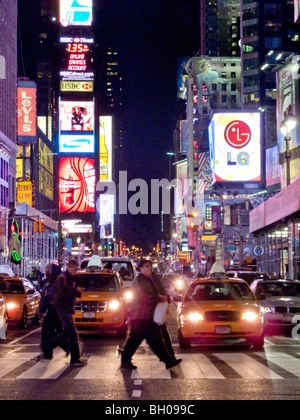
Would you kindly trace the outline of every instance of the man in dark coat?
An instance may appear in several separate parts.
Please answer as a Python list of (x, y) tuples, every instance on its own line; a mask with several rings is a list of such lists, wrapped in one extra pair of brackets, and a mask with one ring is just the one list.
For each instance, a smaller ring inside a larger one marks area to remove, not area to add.
[(133, 370), (138, 368), (132, 364), (131, 360), (135, 352), (145, 338), (152, 351), (156, 354), (158, 358), (166, 364), (166, 368), (168, 369), (179, 364), (182, 360), (174, 358), (170, 355), (166, 347), (158, 325), (154, 323), (153, 316), (156, 305), (160, 301), (166, 301), (167, 295), (160, 295), (151, 278), (152, 272), (152, 263), (148, 260), (142, 260), (139, 264), (139, 269), (140, 273), (134, 282), (132, 288), (134, 296), (129, 308), (130, 332), (125, 344), (124, 350), (122, 354), (121, 365), (121, 370)]
[[(57, 337), (61, 337), (63, 333), (62, 325), (59, 319), (55, 308), (53, 303), (54, 297), (54, 283), (57, 277), (61, 274), (61, 270), (59, 266), (53, 263), (49, 263), (45, 268), (46, 280), (41, 294), (41, 298), (39, 308), (39, 312), (43, 317), (41, 337), (41, 347), (43, 351), (44, 355), (44, 359), (52, 359), (53, 355), (53, 347), (51, 343), (51, 340)], [(62, 339), (61, 341), (57, 343), (68, 355), (69, 349), (68, 342)], [(48, 345), (49, 340), (50, 344)]]

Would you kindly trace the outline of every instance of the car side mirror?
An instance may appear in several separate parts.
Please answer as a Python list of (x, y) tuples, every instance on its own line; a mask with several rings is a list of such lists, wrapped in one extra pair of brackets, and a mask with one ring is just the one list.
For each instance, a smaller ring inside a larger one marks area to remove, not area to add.
[(35, 290), (31, 289), (29, 289), (26, 293), (27, 295), (31, 295), (35, 293)]

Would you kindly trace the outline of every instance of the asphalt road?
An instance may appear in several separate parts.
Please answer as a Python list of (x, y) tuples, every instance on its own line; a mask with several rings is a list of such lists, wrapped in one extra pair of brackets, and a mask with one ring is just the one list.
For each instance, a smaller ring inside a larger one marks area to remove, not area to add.
[[(169, 326), (175, 353), (184, 360), (180, 365), (170, 370), (166, 370), (164, 364), (159, 361), (144, 342), (137, 352), (133, 362), (139, 367), (135, 372), (120, 372), (120, 355), (117, 348), (125, 340), (112, 336), (85, 334), (80, 335), (82, 358), (88, 361), (87, 366), (80, 368), (70, 367), (69, 361), (61, 350), (56, 350), (53, 361), (39, 360), (40, 328), (30, 326), (24, 331), (10, 326), (6, 341), (0, 342), (0, 400), (96, 400), (101, 401), (100, 409), (105, 414), (127, 414), (133, 417), (144, 414), (196, 414), (201, 408), (201, 400), (300, 400), (300, 340), (292, 338), (289, 332), (266, 336), (266, 343), (263, 351), (251, 351), (240, 343), (209, 346), (193, 345), (191, 349), (182, 349), (178, 346), (176, 315), (174, 306), (169, 321)], [(134, 407), (140, 411), (135, 412)]]

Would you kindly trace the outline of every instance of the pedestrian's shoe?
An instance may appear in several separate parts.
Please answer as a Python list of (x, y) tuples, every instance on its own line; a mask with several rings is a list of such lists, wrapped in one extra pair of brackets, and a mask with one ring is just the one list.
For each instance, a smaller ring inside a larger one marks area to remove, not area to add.
[(75, 362), (70, 362), (70, 365), (74, 367), (82, 367), (88, 364), (87, 363), (86, 361), (85, 361), (79, 360)]
[(171, 359), (170, 361), (166, 363), (166, 369), (169, 369), (176, 366), (180, 363), (181, 363), (182, 359)]
[(130, 362), (123, 362), (120, 367), (121, 370), (136, 370), (137, 368), (138, 367), (134, 365)]

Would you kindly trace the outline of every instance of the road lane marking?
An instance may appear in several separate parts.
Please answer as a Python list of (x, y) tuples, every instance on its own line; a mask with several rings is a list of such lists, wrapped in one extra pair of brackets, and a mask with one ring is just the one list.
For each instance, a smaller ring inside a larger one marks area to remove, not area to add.
[(266, 354), (265, 352), (257, 352), (255, 354), (264, 359), (268, 360), (278, 366), (290, 373), (298, 377), (300, 377), (300, 366), (299, 359), (285, 353), (278, 352), (270, 353)]
[(27, 370), (18, 376), (16, 379), (56, 379), (70, 366), (68, 361), (64, 356), (64, 352), (56, 352), (52, 360), (48, 360), (44, 359), (40, 361), (32, 367)]
[(29, 353), (12, 353), (4, 357), (0, 358), (0, 378), (1, 378), (7, 374), (20, 366), (26, 362), (30, 360), (39, 355), (39, 353), (27, 352)]
[(241, 353), (214, 353), (214, 357), (215, 356), (224, 361), (238, 373), (242, 377), (245, 379), (283, 379), (282, 377), (271, 370), (262, 364), (263, 363), (258, 362), (249, 356), (245, 354)]

